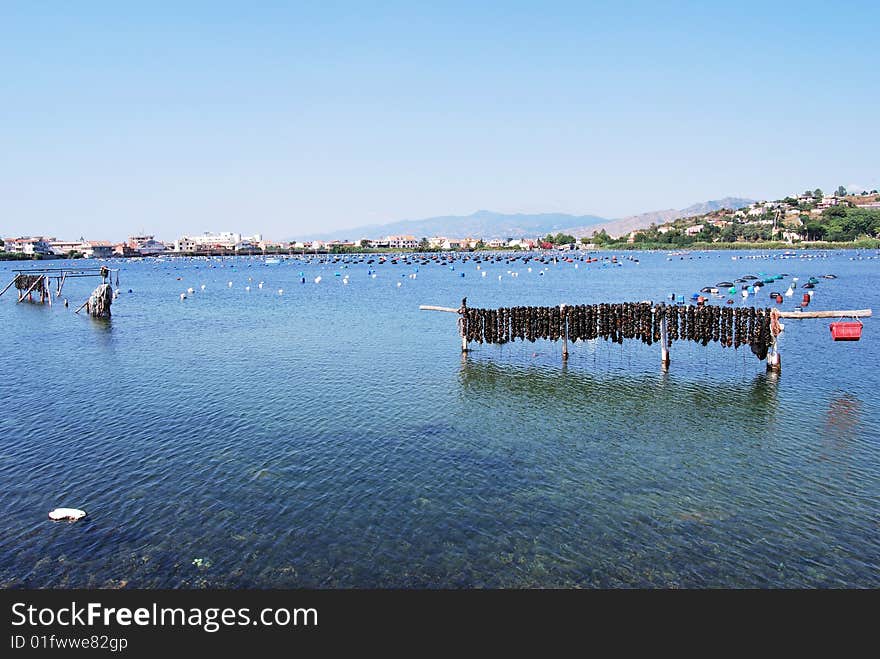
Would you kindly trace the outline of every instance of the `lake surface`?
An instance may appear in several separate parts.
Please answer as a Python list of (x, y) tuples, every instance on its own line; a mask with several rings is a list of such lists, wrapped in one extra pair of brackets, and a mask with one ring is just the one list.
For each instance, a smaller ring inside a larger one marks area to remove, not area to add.
[[(661, 372), (658, 346), (597, 341), (574, 345), (563, 366), (560, 344), (541, 341), (477, 347), (463, 360), (454, 314), (419, 311), (419, 304), (484, 307), (662, 300), (749, 274), (790, 274), (743, 303), (769, 307), (769, 290), (784, 291), (792, 277), (838, 275), (816, 285), (810, 309), (879, 309), (880, 259), (876, 252), (797, 252), (813, 258), (780, 258), (778, 251), (730, 253), (624, 253), (618, 266), (601, 263), (463, 263), (417, 266), (287, 261), (268, 266), (259, 258), (174, 259), (107, 262), (120, 269), (120, 294), (109, 322), (73, 314), (98, 282), (81, 278), (64, 284), (70, 307), (17, 304), (14, 289), (1, 297), (0, 426), (0, 587), (281, 588), (306, 587), (880, 587), (880, 326), (868, 318), (859, 343), (833, 343), (826, 320), (785, 320), (781, 376), (768, 375), (750, 350), (676, 342), (669, 373)], [(78, 523), (51, 523), (46, 512), (61, 506), (83, 508), (89, 515)], [(2, 286), (17, 267), (66, 263), (0, 263)], [(800, 287), (781, 307), (793, 308), (804, 292)]]

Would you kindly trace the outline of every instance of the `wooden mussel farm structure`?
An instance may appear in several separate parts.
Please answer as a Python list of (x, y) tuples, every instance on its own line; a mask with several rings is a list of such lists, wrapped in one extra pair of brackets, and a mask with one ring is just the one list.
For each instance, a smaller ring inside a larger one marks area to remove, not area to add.
[[(117, 287), (119, 283), (119, 271), (102, 266), (87, 268), (41, 268), (16, 270), (16, 275), (0, 293), (0, 297), (14, 286), (18, 291), (18, 303), (26, 301), (52, 304), (54, 281), (54, 297), (59, 298), (68, 279), (83, 278), (100, 278), (101, 282), (86, 301), (76, 311), (77, 314), (85, 307), (92, 317), (109, 317), (111, 304), (114, 298), (112, 284), (114, 272)], [(34, 300), (34, 295), (39, 295), (39, 300)]]
[(605, 303), (587, 305), (529, 306), (492, 309), (469, 308), (465, 297), (459, 308), (423, 305), (419, 309), (458, 314), (458, 325), (463, 353), (468, 353), (470, 343), (503, 344), (517, 340), (534, 342), (539, 339), (562, 342), (562, 359), (568, 360), (570, 342), (602, 339), (620, 344), (626, 339), (639, 340), (648, 345), (659, 344), (663, 370), (669, 369), (670, 349), (675, 341), (692, 341), (707, 346), (711, 341), (727, 347), (747, 346), (759, 360), (766, 360), (768, 371), (779, 372), (781, 367), (778, 339), (785, 327), (779, 319), (860, 318), (872, 316), (872, 309), (836, 311), (806, 311), (786, 312), (771, 308), (742, 307), (738, 308), (709, 305), (680, 306), (645, 302)]

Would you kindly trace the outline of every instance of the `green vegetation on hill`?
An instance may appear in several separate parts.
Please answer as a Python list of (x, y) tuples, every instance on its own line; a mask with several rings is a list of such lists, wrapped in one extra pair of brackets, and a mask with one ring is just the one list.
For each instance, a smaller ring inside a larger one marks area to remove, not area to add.
[(846, 196), (846, 190), (840, 185), (834, 197), (826, 197), (821, 190), (807, 191), (797, 198), (789, 197), (773, 202), (758, 202), (741, 211), (719, 210), (699, 216), (682, 219), (660, 226), (653, 224), (647, 229), (635, 231), (630, 235), (613, 238), (603, 231), (594, 233), (590, 239), (581, 242), (591, 242), (600, 247), (659, 248), (709, 246), (713, 248), (764, 246), (776, 241), (783, 246), (819, 242), (824, 246), (872, 246), (880, 236), (880, 208), (857, 207), (856, 203), (867, 205), (880, 200), (876, 192), (859, 196)]

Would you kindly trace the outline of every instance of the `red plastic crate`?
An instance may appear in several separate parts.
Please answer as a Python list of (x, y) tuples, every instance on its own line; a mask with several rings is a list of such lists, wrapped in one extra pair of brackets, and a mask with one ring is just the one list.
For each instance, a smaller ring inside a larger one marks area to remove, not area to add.
[(831, 335), (834, 341), (857, 341), (860, 339), (863, 326), (861, 322), (834, 322), (830, 324)]

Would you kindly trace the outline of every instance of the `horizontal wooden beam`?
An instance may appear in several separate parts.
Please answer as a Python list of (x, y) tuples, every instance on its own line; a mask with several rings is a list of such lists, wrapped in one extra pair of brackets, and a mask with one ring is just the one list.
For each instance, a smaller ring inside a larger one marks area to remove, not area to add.
[(872, 309), (862, 309), (864, 310), (814, 311), (802, 311), (798, 312), (782, 311), (778, 311), (778, 316), (783, 318), (798, 319), (832, 318), (849, 317), (872, 317)]
[(459, 309), (444, 307), (440, 306), (426, 305), (420, 305), (419, 309), (421, 310), (436, 311), (454, 313), (459, 314)]

